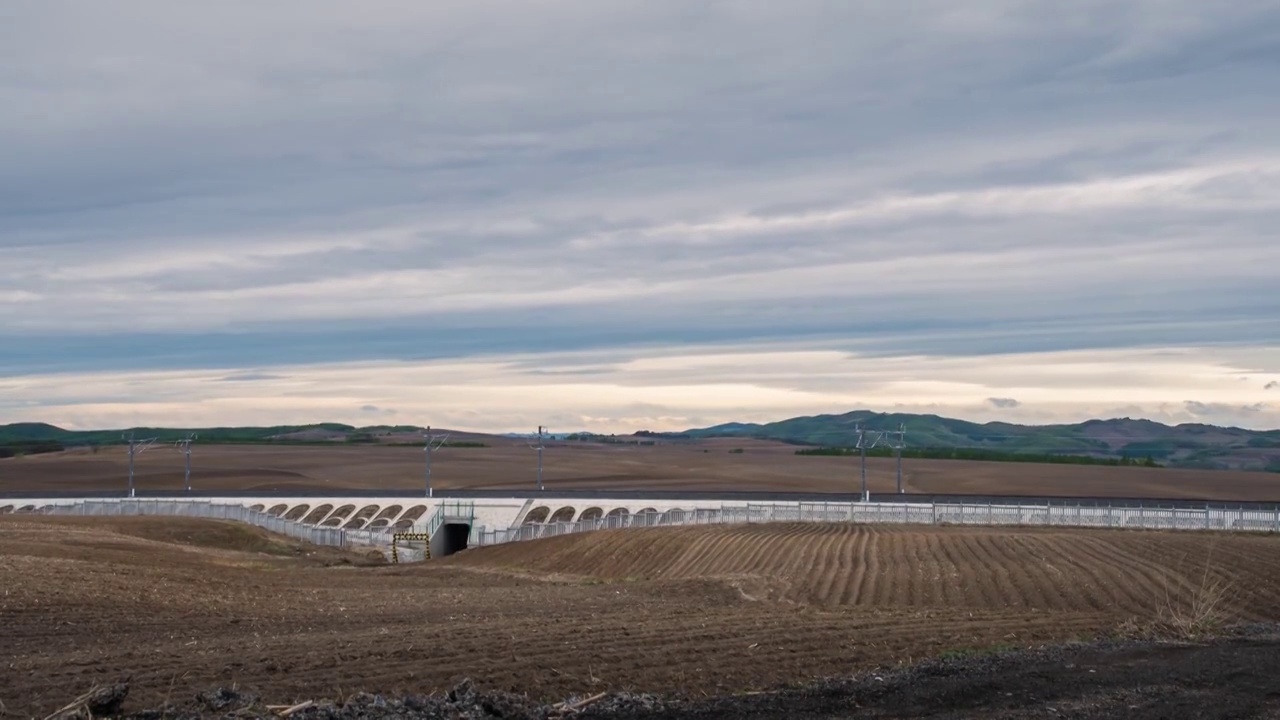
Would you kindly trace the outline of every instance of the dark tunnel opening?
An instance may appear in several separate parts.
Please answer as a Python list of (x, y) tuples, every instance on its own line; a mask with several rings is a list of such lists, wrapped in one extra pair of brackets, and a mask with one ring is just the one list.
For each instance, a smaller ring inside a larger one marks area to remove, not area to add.
[(448, 556), (466, 549), (471, 529), (470, 524), (456, 523), (445, 523), (436, 533), (431, 542), (431, 557), (435, 558)]

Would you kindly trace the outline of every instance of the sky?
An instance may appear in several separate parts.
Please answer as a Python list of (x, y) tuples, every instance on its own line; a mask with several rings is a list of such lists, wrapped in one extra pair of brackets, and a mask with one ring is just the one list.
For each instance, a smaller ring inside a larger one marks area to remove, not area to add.
[(44, 421), (70, 428), (308, 423), (411, 424), (484, 431), (667, 430), (863, 409), (1026, 423), (1074, 422), (1100, 416), (1280, 428), (1280, 4), (1248, 0), (1210, 7), (1196, 0), (761, 2), (416, 0), (223, 2), (10, 0), (0, 5), (0, 422)]

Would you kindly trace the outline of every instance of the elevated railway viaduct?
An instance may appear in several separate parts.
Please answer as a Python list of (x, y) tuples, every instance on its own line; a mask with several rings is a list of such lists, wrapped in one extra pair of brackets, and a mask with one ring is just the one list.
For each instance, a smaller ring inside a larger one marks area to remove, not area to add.
[[(424, 521), (443, 503), (465, 501), (474, 507), (476, 525), (494, 529), (533, 523), (575, 522), (643, 513), (656, 513), (676, 518), (687, 512), (718, 508), (727, 503), (856, 503), (862, 499), (858, 493), (731, 492), (624, 490), (533, 491), (510, 489), (441, 490), (426, 498), (422, 491), (388, 490), (291, 490), (286, 492), (269, 490), (188, 493), (176, 492), (137, 492), (135, 498), (162, 500), (201, 500), (219, 504), (236, 505), (311, 526), (352, 530), (406, 530)], [(1220, 502), (1193, 499), (1125, 498), (1086, 498), (1063, 496), (1037, 496), (902, 494), (873, 494), (867, 499), (873, 503), (961, 503), (969, 505), (1014, 506), (1068, 505), (1085, 507), (1175, 509), (1229, 508), (1264, 513), (1280, 511), (1280, 502)], [(0, 514), (40, 512), (47, 508), (91, 499), (104, 500), (125, 498), (123, 491), (47, 493), (23, 492), (0, 494)]]

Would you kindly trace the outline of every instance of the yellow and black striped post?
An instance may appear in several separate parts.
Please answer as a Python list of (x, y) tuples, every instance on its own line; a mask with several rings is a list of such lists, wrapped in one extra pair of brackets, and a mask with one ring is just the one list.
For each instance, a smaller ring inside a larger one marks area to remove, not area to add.
[(424, 541), (426, 545), (424, 553), (424, 559), (430, 559), (430, 535), (426, 533), (393, 533), (392, 555), (393, 563), (398, 564), (398, 542), (402, 540), (407, 541)]

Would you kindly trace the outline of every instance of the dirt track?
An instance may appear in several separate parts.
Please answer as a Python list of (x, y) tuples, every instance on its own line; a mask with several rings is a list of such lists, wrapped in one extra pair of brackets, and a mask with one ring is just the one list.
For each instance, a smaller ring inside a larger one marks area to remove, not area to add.
[(351, 693), (446, 690), (461, 678), (553, 701), (575, 693), (620, 690), (722, 694), (771, 687), (974, 648), (1024, 647), (1109, 633), (1132, 620), (1151, 621), (1203, 583), (1198, 574), (1212, 545), (1214, 574), (1227, 582), (1223, 608), (1236, 618), (1280, 620), (1280, 575), (1275, 564), (1280, 538), (1134, 532), (1052, 532), (877, 528), (875, 533), (844, 526), (653, 529), (572, 537), (471, 551), (430, 566), (363, 567), (364, 558), (317, 552), (237, 526), (192, 520), (0, 518), (0, 620), (0, 701), (19, 716), (46, 713), (95, 682), (133, 675), (133, 708), (232, 683), (282, 701)]
[[(633, 446), (571, 443), (549, 444), (545, 456), (545, 485), (550, 489), (612, 488), (628, 489), (856, 491), (860, 488), (857, 459), (795, 455), (795, 446), (752, 440), (710, 440), (690, 445)], [(1280, 474), (1241, 472), (927, 460), (908, 460), (903, 465), (906, 490), (927, 493), (1026, 494), (1107, 497), (1186, 497), (1228, 500), (1280, 501)], [(197, 446), (193, 458), (193, 484), (196, 489), (236, 489), (421, 488), (424, 455), (420, 448), (375, 446), (224, 446)], [(0, 490), (66, 490), (125, 489), (128, 461), (123, 448), (113, 447), (94, 452), (82, 451), (0, 460)], [(492, 448), (446, 448), (435, 455), (432, 474), (437, 487), (532, 487), (536, 473), (535, 455), (525, 445), (494, 438)], [(180, 490), (183, 485), (183, 458), (174, 448), (158, 447), (138, 456), (137, 487), (144, 489)], [(889, 493), (896, 486), (893, 461), (874, 457), (868, 461), (870, 490)]]

